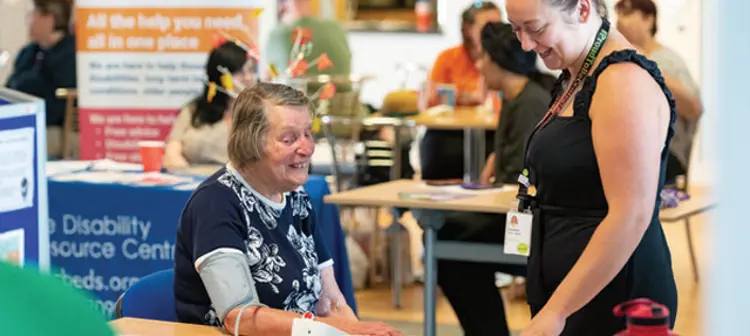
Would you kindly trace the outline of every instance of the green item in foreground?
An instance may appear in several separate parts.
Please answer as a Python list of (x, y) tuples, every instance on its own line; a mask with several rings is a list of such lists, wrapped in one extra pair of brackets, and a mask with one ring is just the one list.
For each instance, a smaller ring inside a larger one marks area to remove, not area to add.
[(33, 269), (25, 269), (0, 261), (0, 326), (2, 335), (26, 336), (49, 335), (104, 336), (115, 335), (114, 331), (109, 327), (103, 315), (94, 309), (93, 303), (81, 292), (54, 276), (43, 274)]

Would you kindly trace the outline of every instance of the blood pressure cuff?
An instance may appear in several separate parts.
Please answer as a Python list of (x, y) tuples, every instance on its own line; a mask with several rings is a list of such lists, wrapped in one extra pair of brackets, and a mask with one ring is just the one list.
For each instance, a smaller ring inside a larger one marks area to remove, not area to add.
[(260, 303), (255, 284), (250, 271), (245, 254), (238, 250), (232, 249), (219, 249), (206, 255), (197, 267), (199, 273), (217, 316), (222, 323), (229, 312), (235, 308), (242, 306), (266, 306)]

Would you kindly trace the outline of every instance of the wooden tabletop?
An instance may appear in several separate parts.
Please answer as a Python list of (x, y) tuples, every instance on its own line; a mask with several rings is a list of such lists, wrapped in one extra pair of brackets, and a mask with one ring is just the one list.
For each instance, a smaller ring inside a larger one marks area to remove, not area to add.
[(442, 187), (433, 187), (427, 186), (421, 181), (402, 179), (332, 194), (324, 197), (324, 202), (342, 205), (386, 207), (399, 207), (419, 209), (427, 209), (453, 211), (463, 211), (497, 213), (505, 213), (511, 208), (517, 192), (513, 190), (498, 191), (490, 193), (486, 191), (473, 192), (468, 190), (461, 190), (457, 187), (450, 189), (459, 192), (474, 194), (472, 197), (458, 199), (447, 201), (435, 201), (411, 199), (404, 199), (398, 196), (400, 192), (419, 192), (431, 190), (437, 190)]
[[(405, 180), (397, 180), (324, 196), (324, 202), (341, 205), (384, 207), (396, 207), (452, 211), (461, 211), (495, 213), (505, 213), (513, 207), (516, 191), (505, 188), (495, 192), (481, 191), (476, 193), (471, 197), (447, 201), (436, 201), (405, 199), (399, 197), (399, 192), (414, 192), (437, 189), (441, 187), (432, 187), (426, 186), (423, 181)], [(672, 222), (681, 220), (713, 208), (716, 204), (707, 189), (693, 189), (689, 200), (681, 202), (678, 207), (661, 211), (660, 218), (663, 222)], [(473, 193), (467, 189), (466, 193)], [(451, 190), (459, 190), (457, 187)]]
[(225, 336), (226, 334), (218, 328), (206, 326), (190, 324), (166, 322), (153, 320), (130, 318), (120, 318), (109, 323), (111, 327), (117, 331), (120, 336), (212, 336)]
[(414, 122), (417, 126), (424, 126), (430, 129), (449, 130), (462, 130), (466, 128), (493, 130), (497, 127), (498, 119), (496, 115), (487, 110), (483, 107), (458, 107), (452, 111), (433, 115), (427, 112), (423, 112), (418, 115), (407, 118)]

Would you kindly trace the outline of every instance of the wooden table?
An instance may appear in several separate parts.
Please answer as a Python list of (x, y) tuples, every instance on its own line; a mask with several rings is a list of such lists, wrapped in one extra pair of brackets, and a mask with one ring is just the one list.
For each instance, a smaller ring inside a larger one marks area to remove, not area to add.
[(711, 192), (708, 188), (696, 188), (690, 190), (690, 199), (680, 202), (679, 206), (675, 208), (665, 209), (660, 212), (660, 220), (665, 223), (675, 222), (684, 220), (707, 211), (713, 209), (717, 204)]
[[(436, 233), (442, 225), (440, 214), (446, 211), (459, 211), (497, 213), (505, 213), (514, 207), (516, 190), (506, 187), (495, 192), (481, 191), (474, 196), (442, 202), (400, 198), (398, 193), (438, 188), (425, 186), (424, 182), (412, 180), (396, 180), (388, 182), (325, 196), (324, 202), (352, 206), (393, 207), (408, 208), (414, 210), (431, 210), (431, 216), (427, 216), (425, 220), (419, 219), (419, 224), (424, 230), (424, 242), (425, 246), (424, 327), (425, 335), (434, 336), (436, 329), (435, 319), (436, 307), (436, 259), (449, 259), (482, 262), (499, 262), (525, 265), (526, 257), (504, 254), (503, 245), (436, 241)], [(708, 193), (700, 191), (692, 196), (690, 200), (682, 202), (679, 207), (662, 211), (659, 217), (665, 222), (687, 220), (692, 216), (709, 210), (716, 205)], [(395, 277), (392, 285), (396, 289), (400, 287), (399, 277)], [(398, 290), (394, 290), (394, 301), (397, 301)], [(391, 241), (397, 242), (398, 238)]]
[(495, 114), (483, 107), (458, 107), (451, 112), (447, 112), (438, 114), (431, 114), (426, 111), (407, 119), (412, 121), (417, 125), (426, 127), (430, 129), (443, 130), (461, 130), (469, 128), (473, 129), (492, 130), (496, 128), (498, 122), (498, 118)]
[(122, 336), (224, 336), (228, 335), (218, 328), (200, 325), (180, 323), (166, 322), (153, 320), (132, 318), (120, 318), (109, 323), (112, 328)]
[[(492, 192), (485, 191), (475, 192), (476, 196), (440, 202), (426, 200), (400, 199), (399, 192), (411, 192), (439, 188), (426, 186), (424, 182), (412, 180), (397, 180), (325, 196), (324, 201), (338, 205), (410, 208), (424, 231), (424, 251), (425, 275), (424, 298), (424, 334), (428, 336), (436, 336), (436, 292), (437, 258), (490, 262), (526, 264), (526, 257), (503, 254), (503, 245), (437, 241), (436, 234), (444, 222), (444, 214), (448, 211), (466, 211), (496, 213), (505, 213), (513, 207), (516, 191), (511, 190)], [(392, 281), (394, 302), (398, 308), (400, 292), (400, 276), (397, 271), (399, 267), (395, 266), (392, 275), (395, 281)], [(391, 253), (398, 255), (397, 239), (390, 239), (393, 243)], [(420, 210), (431, 210), (421, 214)]]

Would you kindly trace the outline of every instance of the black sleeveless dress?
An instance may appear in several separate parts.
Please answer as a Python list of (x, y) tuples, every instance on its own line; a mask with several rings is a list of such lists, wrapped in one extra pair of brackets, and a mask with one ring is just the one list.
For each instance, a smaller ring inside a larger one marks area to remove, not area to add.
[[(546, 125), (533, 134), (528, 146), (528, 161), (531, 181), (537, 189), (534, 211), (531, 251), (528, 267), (527, 296), (533, 315), (538, 313), (579, 258), (596, 228), (606, 215), (608, 208), (592, 141), (591, 122), (588, 113), (599, 75), (611, 64), (631, 61), (649, 72), (668, 97), (671, 113), (668, 135), (661, 156), (660, 180), (653, 215), (644, 236), (624, 268), (592, 301), (568, 318), (563, 336), (608, 336), (625, 329), (625, 320), (614, 316), (613, 309), (617, 304), (636, 298), (649, 298), (670, 308), (673, 326), (677, 307), (677, 292), (672, 269), (671, 255), (658, 217), (660, 200), (659, 190), (663, 189), (669, 144), (674, 131), (675, 103), (656, 64), (632, 50), (615, 51), (604, 58), (592, 74), (586, 78), (580, 92), (576, 94), (574, 102), (574, 115), (569, 117), (556, 116)], [(553, 100), (561, 93), (562, 83), (571, 76), (566, 72), (560, 78), (553, 93)]]

